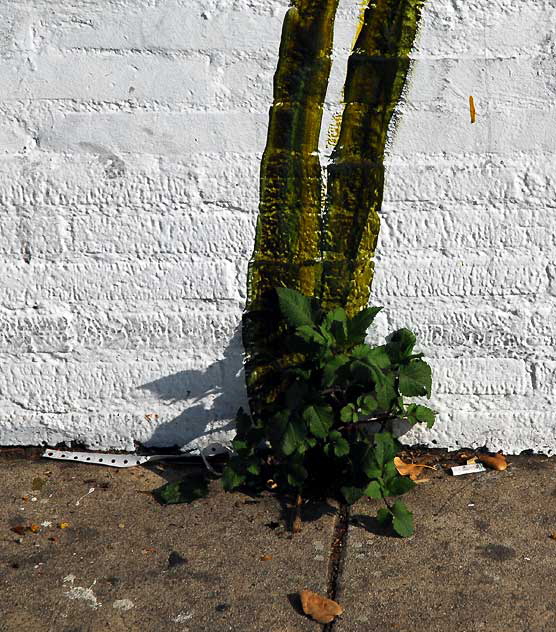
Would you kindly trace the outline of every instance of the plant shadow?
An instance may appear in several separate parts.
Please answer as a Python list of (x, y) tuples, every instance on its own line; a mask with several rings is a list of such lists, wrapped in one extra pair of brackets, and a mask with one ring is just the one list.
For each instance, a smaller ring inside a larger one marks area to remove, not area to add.
[(241, 326), (238, 325), (221, 358), (203, 369), (194, 369), (181, 371), (139, 386), (139, 390), (146, 391), (164, 405), (168, 406), (183, 405), (183, 410), (168, 422), (157, 425), (148, 438), (141, 443), (146, 447), (177, 447), (185, 451), (207, 446), (213, 443), (228, 443), (234, 426), (234, 421), (238, 408), (246, 405), (246, 395), (243, 364), (243, 348), (241, 338)]
[(382, 526), (376, 518), (365, 514), (357, 514), (355, 515), (351, 515), (349, 520), (350, 526), (364, 529), (368, 532), (378, 536), (399, 539), (399, 537), (393, 531), (390, 526)]

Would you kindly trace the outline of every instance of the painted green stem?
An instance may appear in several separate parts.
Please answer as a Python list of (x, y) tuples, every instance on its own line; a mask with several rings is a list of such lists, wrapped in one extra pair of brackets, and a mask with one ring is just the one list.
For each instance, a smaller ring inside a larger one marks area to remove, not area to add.
[(323, 220), (322, 238), (323, 266), (321, 297), (325, 307), (342, 305), (352, 314), (367, 306), (374, 270), (373, 259), (380, 227), (378, 212), (382, 203), (384, 182), (384, 154), (388, 129), (393, 112), (401, 96), (409, 67), (409, 54), (413, 45), (424, 0), (370, 0), (365, 10), (362, 27), (349, 60), (344, 90), (345, 106), (339, 136), (327, 173), (328, 191)]
[(244, 319), (243, 334), (246, 357), (247, 386), (252, 408), (267, 364), (265, 349), (271, 349), (279, 327), (274, 301), (274, 287), (285, 286), (297, 289), (308, 295), (313, 295), (321, 276), (320, 249), (320, 228), (322, 201), (321, 165), (318, 156), (318, 148), (323, 106), (330, 71), (334, 21), (338, 0), (295, 0), (286, 15), (283, 27), (278, 65), (274, 78), (273, 104), (271, 108), (267, 141), (261, 164), (260, 185), (260, 202), (254, 252), (249, 265), (247, 311)]

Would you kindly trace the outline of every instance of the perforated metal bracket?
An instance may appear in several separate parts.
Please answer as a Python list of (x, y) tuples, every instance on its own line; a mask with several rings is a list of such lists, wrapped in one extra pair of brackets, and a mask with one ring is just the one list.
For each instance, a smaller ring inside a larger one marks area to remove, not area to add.
[(92, 464), (120, 468), (126, 468), (133, 467), (147, 463), (152, 462), (183, 459), (195, 455), (200, 455), (205, 465), (211, 472), (216, 473), (207, 461), (207, 457), (214, 456), (223, 452), (232, 450), (221, 444), (211, 443), (200, 450), (196, 450), (191, 452), (185, 452), (179, 455), (173, 455), (163, 454), (146, 456), (134, 454), (118, 454), (87, 452), (77, 452), (51, 449), (47, 449), (42, 456), (46, 458)]
[(147, 456), (132, 454), (117, 454), (86, 452), (76, 452), (48, 449), (43, 453), (43, 457), (52, 459), (86, 463), (121, 468), (133, 467), (150, 462), (185, 458), (188, 455), (155, 455)]

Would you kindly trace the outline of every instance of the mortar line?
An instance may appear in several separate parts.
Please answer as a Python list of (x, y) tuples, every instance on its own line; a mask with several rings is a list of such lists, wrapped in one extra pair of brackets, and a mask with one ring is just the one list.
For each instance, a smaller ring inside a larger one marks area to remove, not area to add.
[[(349, 506), (343, 503), (339, 509), (335, 519), (334, 530), (329, 559), (327, 586), (327, 597), (333, 600), (337, 599), (339, 588), (339, 582), (341, 578), (345, 561), (349, 524)], [(336, 620), (331, 621), (333, 622), (323, 625), (323, 632), (333, 632)]]

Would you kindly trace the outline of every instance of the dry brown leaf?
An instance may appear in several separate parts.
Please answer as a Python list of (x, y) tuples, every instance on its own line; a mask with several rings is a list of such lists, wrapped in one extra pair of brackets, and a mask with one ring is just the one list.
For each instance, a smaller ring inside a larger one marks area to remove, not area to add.
[(68, 522), (60, 522), (58, 526), (59, 526), (60, 529), (65, 529), (70, 527), (70, 523)]
[(325, 624), (332, 622), (336, 616), (343, 614), (343, 608), (337, 602), (307, 590), (302, 590), (300, 594), (301, 603), (304, 613), (316, 620), (317, 622)]
[(33, 533), (38, 533), (41, 529), (40, 525), (36, 524), (31, 524), (29, 528), (29, 530)]
[(549, 536), (551, 539), (556, 540), (556, 532), (552, 532)]
[(273, 556), (269, 554), (265, 554), (261, 556), (260, 557), (260, 561), (271, 561), (273, 558)]
[(497, 453), (497, 454), (493, 456), (485, 454), (479, 454), (477, 457), (480, 461), (489, 467), (496, 470), (501, 471), (505, 470), (508, 466), (505, 456), (501, 453)]
[(19, 535), (24, 535), (28, 529), (28, 527), (20, 524), (21, 525), (17, 525), (11, 528), (11, 530)]
[(421, 475), (423, 467), (424, 468), (435, 470), (435, 467), (424, 464), (420, 464), (406, 463), (399, 457), (394, 457), (394, 464), (396, 469), (401, 476), (409, 476), (412, 481), (416, 481), (416, 479)]

